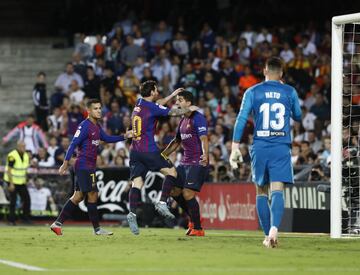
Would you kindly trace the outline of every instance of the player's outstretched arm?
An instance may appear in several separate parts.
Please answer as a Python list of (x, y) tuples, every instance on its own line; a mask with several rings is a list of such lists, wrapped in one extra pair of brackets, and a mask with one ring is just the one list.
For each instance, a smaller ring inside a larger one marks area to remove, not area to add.
[(167, 158), (168, 158), (168, 156), (176, 150), (179, 146), (181, 142), (178, 138), (175, 137), (162, 152), (161, 154)]
[(179, 88), (174, 91), (168, 96), (164, 98), (158, 100), (155, 102), (161, 105), (165, 105), (180, 92), (184, 90), (184, 88)]
[(199, 164), (203, 166), (207, 166), (209, 161), (209, 147), (208, 136), (206, 135), (202, 135), (201, 137), (200, 135), (201, 144), (203, 153), (200, 158), (201, 158)]
[[(114, 136), (107, 135), (103, 129), (101, 127), (100, 130), (100, 140), (104, 141), (108, 143), (115, 143), (120, 141), (124, 141), (126, 139), (124, 135)], [(126, 133), (125, 135), (131, 135), (127, 133)]]

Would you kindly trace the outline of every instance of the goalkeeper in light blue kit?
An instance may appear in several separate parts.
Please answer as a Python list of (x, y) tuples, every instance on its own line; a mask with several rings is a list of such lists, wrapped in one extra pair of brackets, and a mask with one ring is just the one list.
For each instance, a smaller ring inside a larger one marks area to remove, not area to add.
[[(265, 234), (264, 246), (273, 248), (277, 246), (277, 240), (278, 230), (284, 211), (284, 194), (283, 196), (284, 184), (293, 184), (293, 169), (291, 161), (291, 152), (290, 117), (296, 121), (301, 121), (301, 111), (299, 101), (296, 90), (291, 86), (282, 83), (281, 79), (283, 72), (282, 60), (276, 57), (271, 57), (266, 63), (263, 72), (265, 77), (265, 81), (250, 88), (245, 92), (244, 96), (236, 122), (233, 136), (232, 149), (230, 157), (230, 164), (234, 170), (238, 167), (238, 163), (243, 161), (239, 148), (240, 141), (247, 121), (248, 115), (252, 113), (254, 120), (254, 140), (251, 152), (252, 179), (256, 186), (257, 193), (256, 202), (257, 211), (261, 226)], [(268, 192), (269, 184), (271, 193), (271, 204), (269, 207), (268, 196)]]

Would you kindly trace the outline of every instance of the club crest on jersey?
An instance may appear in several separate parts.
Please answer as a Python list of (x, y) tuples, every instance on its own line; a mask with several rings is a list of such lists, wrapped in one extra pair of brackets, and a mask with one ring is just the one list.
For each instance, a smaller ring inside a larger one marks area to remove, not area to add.
[(187, 123), (186, 128), (191, 128), (191, 126), (192, 125), (188, 124)]
[(92, 145), (99, 146), (100, 142), (100, 140), (92, 140)]

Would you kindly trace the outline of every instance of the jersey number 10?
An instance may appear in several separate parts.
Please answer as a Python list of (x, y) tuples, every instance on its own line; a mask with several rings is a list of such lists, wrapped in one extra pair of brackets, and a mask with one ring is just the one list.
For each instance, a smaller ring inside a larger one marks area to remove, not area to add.
[(141, 117), (139, 116), (134, 116), (133, 119), (132, 123), (133, 137), (134, 140), (141, 140), (142, 121)]
[[(263, 129), (265, 130), (269, 129), (270, 125), (272, 129), (277, 130), (281, 130), (284, 126), (285, 122), (284, 118), (285, 112), (285, 106), (281, 103), (274, 103), (270, 105), (270, 103), (263, 103), (260, 107), (260, 113), (263, 113)], [(274, 112), (275, 114), (275, 120), (270, 120), (270, 112)]]

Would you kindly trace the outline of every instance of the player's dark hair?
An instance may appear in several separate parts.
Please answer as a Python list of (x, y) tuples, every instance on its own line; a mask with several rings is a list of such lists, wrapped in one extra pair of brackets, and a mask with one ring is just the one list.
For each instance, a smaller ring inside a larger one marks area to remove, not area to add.
[(283, 70), (283, 63), (281, 59), (277, 57), (269, 57), (271, 58), (267, 59), (266, 64), (265, 64), (269, 71), (280, 72), (284, 71)]
[(101, 105), (101, 103), (100, 99), (94, 98), (95, 99), (90, 99), (88, 100), (86, 105), (88, 109), (89, 108), (90, 108), (92, 104), (95, 104), (100, 103)]
[(185, 90), (180, 92), (179, 91), (178, 96), (184, 97), (183, 98), (186, 100), (184, 101), (191, 102), (191, 105), (195, 104), (194, 103), (194, 97), (192, 93), (189, 91)]
[(38, 72), (37, 76), (39, 77), (40, 76), (46, 77), (46, 73), (42, 71)]
[(140, 93), (142, 97), (147, 97), (151, 96), (151, 91), (154, 91), (156, 86), (157, 86), (157, 82), (152, 80), (150, 80), (143, 82), (140, 86)]

